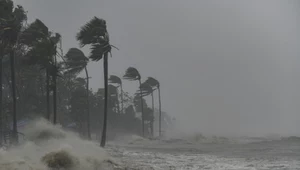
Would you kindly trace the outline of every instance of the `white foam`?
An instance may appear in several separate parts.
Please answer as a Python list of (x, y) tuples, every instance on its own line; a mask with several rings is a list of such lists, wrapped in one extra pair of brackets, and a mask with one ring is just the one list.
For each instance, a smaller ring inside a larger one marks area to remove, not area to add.
[(0, 170), (45, 170), (48, 168), (41, 162), (41, 158), (48, 153), (57, 151), (62, 150), (66, 151), (79, 160), (80, 164), (74, 169), (83, 170), (81, 169), (90, 170), (94, 170), (101, 167), (103, 162), (110, 159), (105, 150), (100, 147), (98, 143), (93, 142), (80, 139), (76, 134), (62, 130), (60, 127), (51, 125), (51, 124), (44, 120), (40, 119), (41, 120), (34, 121), (24, 129), (25, 137), (29, 140), (24, 143), (18, 146), (12, 148), (8, 150), (2, 149), (0, 151)]

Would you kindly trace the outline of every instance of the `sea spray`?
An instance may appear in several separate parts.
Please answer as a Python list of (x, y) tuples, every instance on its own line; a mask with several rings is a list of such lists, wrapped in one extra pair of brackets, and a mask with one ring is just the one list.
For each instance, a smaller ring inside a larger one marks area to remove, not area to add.
[[(99, 144), (81, 139), (74, 133), (65, 131), (58, 126), (54, 126), (45, 120), (41, 119), (29, 123), (29, 125), (24, 128), (23, 132), (27, 140), (18, 146), (16, 146), (5, 151), (3, 150), (0, 151), (0, 170), (48, 170), (50, 163), (52, 168), (62, 166), (61, 168), (73, 170), (89, 170), (112, 169), (117, 165), (107, 154), (104, 149), (100, 148)], [(56, 163), (52, 161), (59, 161)], [(49, 158), (52, 158), (51, 162)]]

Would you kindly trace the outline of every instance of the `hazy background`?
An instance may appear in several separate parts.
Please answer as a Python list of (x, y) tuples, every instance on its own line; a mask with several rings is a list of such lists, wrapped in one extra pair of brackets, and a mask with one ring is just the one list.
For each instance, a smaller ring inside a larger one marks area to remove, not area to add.
[[(299, 56), (300, 52), (300, 3), (296, 0), (243, 0), (201, 0), (151, 0), (55, 0), (15, 0), (15, 4), (21, 4), (28, 12), (29, 20), (32, 21), (37, 17), (43, 21), (50, 29), (62, 35), (65, 52), (71, 47), (78, 47), (75, 36), (81, 26), (94, 16), (98, 16), (107, 20), (108, 30), (111, 36), (111, 43), (119, 47), (121, 51), (113, 51), (113, 57), (109, 61), (109, 73), (122, 76), (127, 67), (134, 66), (139, 70), (144, 80), (149, 76), (155, 77), (161, 82), (163, 109), (180, 121), (181, 126), (184, 131), (197, 131), (219, 134), (240, 134), (259, 135), (267, 133), (296, 134), (300, 135), (300, 60)], [(91, 84), (93, 89), (103, 86), (102, 62), (89, 64), (89, 70), (92, 77)], [(137, 83), (125, 81), (125, 90), (134, 93), (137, 87)], [(85, 49), (86, 55), (89, 49)]]

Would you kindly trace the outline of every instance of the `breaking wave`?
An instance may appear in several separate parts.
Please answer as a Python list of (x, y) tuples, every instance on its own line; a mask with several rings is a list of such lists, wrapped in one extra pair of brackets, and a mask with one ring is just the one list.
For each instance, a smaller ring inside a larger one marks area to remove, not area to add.
[(113, 169), (119, 165), (107, 155), (108, 154), (96, 143), (80, 139), (75, 133), (64, 131), (60, 127), (51, 125), (50, 123), (42, 119), (34, 121), (23, 130), (27, 140), (22, 144), (6, 150), (0, 150), (0, 170), (47, 170), (51, 169), (74, 170), (90, 170)]

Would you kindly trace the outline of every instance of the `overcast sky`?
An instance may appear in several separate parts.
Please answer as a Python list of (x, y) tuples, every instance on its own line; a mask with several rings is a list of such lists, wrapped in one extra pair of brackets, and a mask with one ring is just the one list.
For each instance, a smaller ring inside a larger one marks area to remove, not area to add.
[[(144, 81), (149, 76), (153, 76), (161, 82), (163, 110), (176, 117), (182, 124), (185, 130), (189, 130), (221, 134), (229, 133), (234, 134), (262, 134), (269, 133), (296, 134), (300, 135), (300, 58), (300, 6), (298, 0), (225, 0), (100, 0), (15, 0), (15, 4), (21, 4), (28, 12), (29, 20), (40, 19), (53, 31), (62, 35), (65, 52), (72, 47), (78, 47), (75, 36), (81, 26), (94, 16), (107, 20), (108, 28), (111, 38), (111, 43), (120, 48), (120, 51), (113, 51), (113, 57), (109, 61), (109, 73), (122, 76), (126, 68), (130, 66), (136, 67), (140, 72)], [(103, 86), (102, 62), (90, 64), (88, 68), (92, 77), (91, 87), (95, 89)], [(134, 93), (137, 87), (137, 82), (125, 82), (125, 90)], [(88, 56), (89, 50), (85, 48), (85, 52)]]

